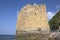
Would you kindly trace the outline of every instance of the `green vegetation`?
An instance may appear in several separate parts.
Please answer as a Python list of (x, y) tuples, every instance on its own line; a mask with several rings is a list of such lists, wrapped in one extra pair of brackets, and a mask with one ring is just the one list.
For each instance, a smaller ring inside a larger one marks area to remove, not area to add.
[(55, 30), (55, 32), (58, 28), (59, 30), (60, 20), (60, 10), (59, 13), (58, 11), (54, 17), (53, 15), (53, 17), (49, 22), (50, 28), (51, 30)]

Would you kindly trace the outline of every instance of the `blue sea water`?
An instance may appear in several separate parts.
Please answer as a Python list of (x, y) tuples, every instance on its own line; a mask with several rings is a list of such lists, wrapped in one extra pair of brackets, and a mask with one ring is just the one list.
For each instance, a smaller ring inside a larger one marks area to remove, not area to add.
[(13, 35), (0, 35), (0, 40), (15, 40), (15, 36)]

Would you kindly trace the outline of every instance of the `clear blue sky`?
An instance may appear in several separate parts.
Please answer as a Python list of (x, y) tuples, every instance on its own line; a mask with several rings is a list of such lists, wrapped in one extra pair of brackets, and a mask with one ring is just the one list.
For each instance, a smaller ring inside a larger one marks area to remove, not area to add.
[(57, 12), (55, 11), (60, 10), (60, 0), (0, 0), (0, 34), (8, 34), (12, 35), (10, 34), (15, 34), (16, 28), (17, 15), (17, 13), (24, 5), (29, 4), (35, 4), (33, 3), (41, 4), (45, 3), (47, 8), (47, 12), (50, 12), (48, 11), (53, 12)]

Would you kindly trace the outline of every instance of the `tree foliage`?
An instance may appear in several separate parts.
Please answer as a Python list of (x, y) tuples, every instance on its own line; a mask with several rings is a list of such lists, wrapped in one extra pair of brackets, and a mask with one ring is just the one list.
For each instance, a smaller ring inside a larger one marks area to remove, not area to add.
[(60, 10), (59, 13), (58, 11), (54, 17), (53, 15), (53, 17), (49, 22), (50, 28), (51, 30), (55, 30), (59, 29), (60, 17)]

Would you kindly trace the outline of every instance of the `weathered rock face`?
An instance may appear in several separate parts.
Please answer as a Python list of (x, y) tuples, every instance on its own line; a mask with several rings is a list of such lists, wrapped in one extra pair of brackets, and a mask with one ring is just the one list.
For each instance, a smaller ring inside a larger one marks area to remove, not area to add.
[(34, 30), (37, 31), (35, 30), (43, 31), (50, 32), (50, 27), (49, 26), (47, 17), (46, 12), (46, 8), (45, 4), (39, 5), (33, 5), (27, 4), (26, 6), (22, 8), (18, 15), (17, 26), (16, 25), (17, 33), (19, 33), (17, 32), (21, 30), (33, 32)]

